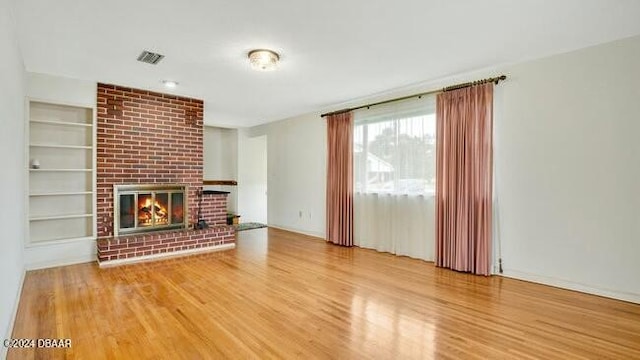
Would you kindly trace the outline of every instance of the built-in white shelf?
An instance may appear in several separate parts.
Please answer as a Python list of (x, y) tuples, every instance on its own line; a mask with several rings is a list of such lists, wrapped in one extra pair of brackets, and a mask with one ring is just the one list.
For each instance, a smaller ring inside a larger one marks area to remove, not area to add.
[(59, 196), (80, 195), (90, 195), (94, 193), (89, 191), (85, 191), (83, 192), (62, 192), (42, 193), (33, 193), (28, 196), (32, 197), (36, 197), (53, 196)]
[(94, 215), (91, 213), (87, 214), (79, 214), (65, 215), (47, 216), (39, 217), (35, 217), (28, 219), (31, 221), (39, 221), (54, 220), (71, 219), (84, 218), (91, 217)]
[(44, 124), (54, 125), (69, 126), (91, 127), (94, 125), (90, 123), (85, 123), (67, 122), (61, 121), (41, 120), (32, 120), (29, 122), (33, 123)]
[(50, 148), (71, 149), (84, 149), (88, 150), (92, 149), (92, 146), (69, 145), (54, 144), (30, 144), (31, 147), (41, 147)]
[(31, 173), (32, 172), (90, 172), (94, 170), (92, 169), (29, 169)]
[(42, 241), (33, 242), (29, 244), (25, 244), (25, 248), (34, 248), (42, 246), (57, 245), (66, 243), (70, 243), (82, 241), (96, 241), (96, 237), (90, 236), (88, 237), (57, 237)]
[[(38, 246), (68, 241), (72, 239), (95, 239), (96, 235), (96, 148), (95, 108), (90, 107), (66, 105), (30, 100), (28, 108), (28, 122), (26, 122), (28, 156), (26, 165), (29, 181), (28, 191), (25, 196), (28, 207), (27, 227), (29, 235), (27, 246)], [(32, 165), (40, 163), (40, 167), (34, 169)]]

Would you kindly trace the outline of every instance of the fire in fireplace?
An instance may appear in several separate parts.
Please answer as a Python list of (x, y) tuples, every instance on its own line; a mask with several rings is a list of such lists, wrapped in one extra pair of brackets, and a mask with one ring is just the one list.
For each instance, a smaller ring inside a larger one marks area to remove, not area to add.
[(161, 185), (151, 184), (149, 185), (114, 185), (114, 235), (159, 230), (186, 228), (186, 186), (180, 185)]

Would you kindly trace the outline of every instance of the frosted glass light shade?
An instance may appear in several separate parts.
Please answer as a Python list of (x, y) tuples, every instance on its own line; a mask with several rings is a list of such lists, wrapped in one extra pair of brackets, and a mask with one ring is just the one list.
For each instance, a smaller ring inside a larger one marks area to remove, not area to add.
[(279, 59), (279, 55), (271, 50), (263, 49), (256, 49), (258, 50), (253, 50), (248, 53), (248, 57), (251, 65), (253, 69), (260, 71), (271, 71), (276, 69)]

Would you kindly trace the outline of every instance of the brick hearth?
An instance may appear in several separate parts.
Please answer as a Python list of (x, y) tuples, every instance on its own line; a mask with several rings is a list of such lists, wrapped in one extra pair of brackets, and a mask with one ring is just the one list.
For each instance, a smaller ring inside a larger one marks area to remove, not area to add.
[[(226, 226), (226, 194), (204, 195), (202, 199), (202, 216), (211, 228), (199, 230), (193, 228), (198, 216), (198, 191), (202, 190), (203, 164), (203, 101), (199, 100), (112, 85), (98, 84), (97, 95), (97, 191), (98, 259), (100, 263), (142, 256), (150, 256), (178, 251), (188, 251), (196, 249), (210, 250), (215, 246), (235, 244), (235, 234), (232, 227)], [(188, 186), (188, 229), (113, 237), (113, 216), (114, 208), (113, 186), (117, 184), (180, 184)]]
[(224, 245), (231, 245), (235, 244), (235, 233), (233, 227), (226, 226), (215, 226), (200, 230), (187, 230), (160, 232), (154, 232), (143, 234), (98, 239), (97, 243), (98, 249), (98, 259), (100, 263), (106, 265), (112, 261), (121, 260), (139, 257), (149, 257), (160, 254), (168, 254), (176, 252), (187, 252), (190, 250), (203, 250), (219, 248)]

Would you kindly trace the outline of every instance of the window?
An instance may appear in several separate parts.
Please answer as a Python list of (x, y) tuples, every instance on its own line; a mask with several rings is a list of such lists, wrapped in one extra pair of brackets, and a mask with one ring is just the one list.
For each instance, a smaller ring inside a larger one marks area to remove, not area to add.
[(354, 137), (354, 182), (356, 192), (406, 194), (424, 194), (433, 193), (435, 189), (435, 133), (436, 129), (435, 118), (435, 97), (427, 98), (409, 100), (357, 111), (354, 115), (355, 122)]

